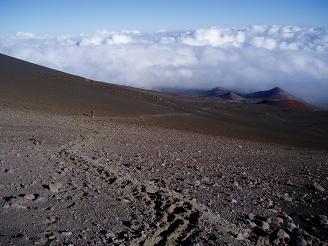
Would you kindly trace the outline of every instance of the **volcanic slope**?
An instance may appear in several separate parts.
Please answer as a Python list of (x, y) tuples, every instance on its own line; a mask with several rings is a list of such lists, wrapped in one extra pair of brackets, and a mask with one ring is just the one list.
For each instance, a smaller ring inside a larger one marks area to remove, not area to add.
[[(213, 99), (187, 97), (101, 83), (38, 66), (5, 56), (1, 56), (0, 77), (0, 245), (220, 245), (306, 245), (327, 245), (328, 167), (327, 141), (327, 112), (292, 111), (266, 105), (217, 102)], [(303, 145), (311, 148), (301, 148), (294, 145)], [(278, 142), (295, 146), (279, 145)], [(93, 118), (91, 110), (96, 110)]]
[(135, 123), (184, 130), (212, 135), (217, 135), (247, 140), (322, 148), (328, 148), (328, 113), (323, 111), (313, 112), (308, 112), (279, 108), (268, 105), (264, 105), (222, 102), (211, 98), (197, 97), (145, 90), (95, 81), (61, 72), (24, 61), (4, 55), (0, 55), (0, 103), (1, 107), (25, 109), (56, 114), (90, 117), (92, 109), (97, 117), (105, 117)]

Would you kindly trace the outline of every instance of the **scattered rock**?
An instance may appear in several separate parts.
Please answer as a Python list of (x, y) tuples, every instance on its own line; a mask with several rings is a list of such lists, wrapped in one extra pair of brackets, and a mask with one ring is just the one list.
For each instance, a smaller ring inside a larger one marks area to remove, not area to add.
[(293, 223), (287, 223), (287, 229), (291, 232), (295, 231), (293, 230), (297, 228), (297, 225)]
[(288, 243), (290, 239), (290, 237), (283, 229), (279, 229), (276, 235), (276, 239), (273, 242), (275, 245), (288, 244)]
[(257, 225), (257, 224), (252, 221), (249, 220), (248, 222), (251, 229), (252, 227), (252, 229), (258, 226)]
[(51, 216), (47, 218), (47, 222), (48, 224), (52, 224), (56, 222), (57, 220), (58, 219), (54, 216)]
[(242, 234), (243, 234), (245, 238), (249, 238), (250, 234), (251, 234), (251, 230), (250, 229), (247, 229), (243, 230)]
[(265, 199), (264, 203), (267, 208), (272, 208), (274, 204), (272, 200), (268, 198), (266, 199)]
[(46, 237), (50, 240), (54, 240), (56, 237), (54, 233), (49, 233), (51, 234), (47, 234)]
[(311, 188), (318, 191), (323, 192), (325, 191), (325, 188), (319, 184), (319, 183), (315, 181), (315, 183), (314, 181), (311, 185)]
[(67, 206), (67, 208), (71, 208), (71, 207), (75, 206), (75, 202), (72, 203)]
[(3, 206), (4, 209), (6, 209), (10, 208), (10, 204), (9, 203), (5, 203)]
[(237, 200), (233, 198), (231, 200), (232, 205), (233, 204), (237, 204)]
[(270, 245), (270, 242), (268, 237), (261, 237), (261, 236), (257, 239), (256, 246), (266, 246)]
[(292, 202), (293, 199), (292, 199), (288, 193), (284, 193), (283, 196), (283, 200), (288, 202)]
[(272, 222), (272, 221), (271, 217), (267, 217), (265, 221), (266, 223), (271, 224)]
[(300, 246), (307, 246), (308, 244), (307, 242), (302, 235), (298, 235), (295, 241), (295, 245)]
[(11, 206), (12, 208), (19, 209), (26, 209), (26, 207), (19, 203), (12, 203)]
[(319, 215), (319, 220), (321, 225), (328, 225), (328, 220), (326, 215)]
[(263, 221), (262, 220), (261, 227), (264, 231), (268, 231), (270, 228), (270, 226), (267, 222)]
[(58, 182), (54, 183), (50, 183), (47, 185), (43, 185), (44, 187), (48, 189), (52, 192), (54, 193), (58, 193), (60, 188), (62, 187), (62, 184)]
[(54, 235), (52, 235), (48, 237), (49, 240), (53, 240), (57, 237)]
[(68, 237), (72, 235), (72, 232), (70, 231), (62, 231), (61, 234), (66, 237)]
[(282, 225), (284, 223), (284, 219), (281, 218), (281, 217), (277, 217), (272, 220), (272, 224), (277, 227)]
[(28, 201), (32, 201), (36, 199), (35, 195), (33, 194), (26, 194), (25, 196), (24, 194), (24, 199)]
[(159, 190), (157, 186), (156, 188), (156, 185), (150, 182), (146, 185), (146, 192), (151, 193), (155, 193)]
[(250, 213), (249, 212), (248, 217), (250, 220), (254, 220), (255, 216), (254, 213)]
[(240, 241), (242, 241), (246, 239), (246, 238), (243, 233), (238, 233), (236, 239)]

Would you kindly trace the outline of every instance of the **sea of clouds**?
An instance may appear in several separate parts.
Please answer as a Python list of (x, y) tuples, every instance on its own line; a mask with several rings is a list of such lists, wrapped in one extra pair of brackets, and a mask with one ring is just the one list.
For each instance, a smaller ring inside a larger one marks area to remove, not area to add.
[(32, 33), (19, 32), (13, 37), (0, 37), (0, 52), (12, 56), (56, 69), (93, 79), (108, 82), (152, 89), (161, 87), (196, 88), (209, 88), (220, 86), (244, 92), (269, 89), (278, 86), (312, 103), (326, 107), (328, 106), (328, 28), (309, 28), (293, 26), (261, 26), (256, 25), (243, 28), (229, 28), (215, 27), (186, 31), (178, 31), (174, 32), (162, 31), (147, 33), (136, 31), (114, 31), (102, 30), (89, 34), (83, 33), (79, 35), (40, 35)]

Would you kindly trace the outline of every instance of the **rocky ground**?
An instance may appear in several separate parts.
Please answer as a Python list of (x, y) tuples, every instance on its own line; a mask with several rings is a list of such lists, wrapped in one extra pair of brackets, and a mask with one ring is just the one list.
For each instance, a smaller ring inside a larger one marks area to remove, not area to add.
[(328, 151), (251, 142), (183, 131), (147, 126), (138, 121), (131, 123), (128, 119), (62, 116), (2, 108), (0, 112), (0, 245), (62, 244), (67, 245), (109, 244), (114, 245), (312, 245), (326, 245), (328, 241), (328, 191)]

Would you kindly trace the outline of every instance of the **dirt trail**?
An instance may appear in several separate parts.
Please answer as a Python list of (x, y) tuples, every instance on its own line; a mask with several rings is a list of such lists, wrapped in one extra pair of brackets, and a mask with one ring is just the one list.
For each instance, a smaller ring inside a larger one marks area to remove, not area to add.
[[(118, 189), (122, 188), (130, 190), (128, 195), (131, 200), (131, 210), (133, 210), (135, 204), (142, 203), (144, 207), (148, 210), (149, 218), (135, 224), (136, 221), (130, 221), (129, 227), (135, 227), (131, 232), (125, 234), (120, 233), (111, 238), (114, 242), (132, 245), (176, 245), (190, 245), (201, 234), (205, 239), (209, 230), (218, 233), (226, 242), (233, 241), (230, 234), (238, 234), (239, 231), (235, 225), (226, 221), (216, 213), (206, 206), (196, 201), (196, 199), (191, 200), (187, 199), (182, 195), (170, 189), (165, 184), (159, 185), (155, 182), (143, 181), (145, 182), (139, 182), (129, 175), (124, 174), (112, 167), (105, 166), (92, 159), (79, 154), (80, 148), (106, 135), (107, 133), (83, 124), (85, 129), (91, 133), (81, 136), (65, 145), (61, 146), (58, 152), (58, 156), (67, 163), (71, 164), (73, 170), (79, 169), (85, 173), (89, 173), (95, 179), (100, 179), (105, 186), (114, 186)], [(134, 117), (114, 117), (110, 119), (130, 119), (168, 116), (168, 114)]]

